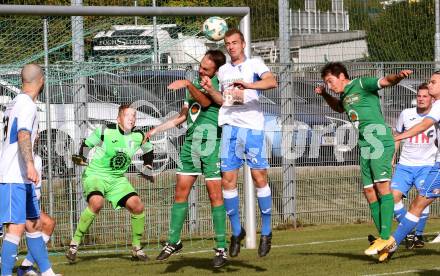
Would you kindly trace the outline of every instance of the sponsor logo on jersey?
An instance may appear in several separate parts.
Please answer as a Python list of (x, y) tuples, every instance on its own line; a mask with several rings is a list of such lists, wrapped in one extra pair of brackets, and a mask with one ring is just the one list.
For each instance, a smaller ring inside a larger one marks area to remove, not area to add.
[(351, 122), (355, 122), (358, 121), (359, 117), (358, 119), (358, 113), (354, 110), (349, 110), (348, 113), (349, 118)]
[(430, 130), (408, 138), (409, 142), (415, 144), (429, 144), (432, 140), (429, 138), (433, 138), (435, 133), (435, 131), (434, 130)]
[(110, 163), (110, 167), (114, 170), (118, 170), (123, 168), (127, 166), (131, 163), (131, 159), (130, 158), (126, 153), (122, 152), (118, 152), (111, 158)]
[(355, 93), (355, 94), (348, 95), (344, 98), (343, 103), (345, 105), (349, 105), (359, 102), (361, 98), (359, 94)]
[(193, 122), (195, 122), (200, 113), (201, 109), (201, 105), (196, 102), (190, 106), (189, 114), (192, 121)]

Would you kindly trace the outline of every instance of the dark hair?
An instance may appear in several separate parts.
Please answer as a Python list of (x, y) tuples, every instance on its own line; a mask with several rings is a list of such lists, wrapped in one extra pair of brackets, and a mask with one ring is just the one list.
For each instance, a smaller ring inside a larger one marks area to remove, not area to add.
[(349, 79), (349, 75), (348, 75), (346, 67), (341, 63), (339, 62), (328, 62), (321, 70), (321, 77), (322, 79), (329, 74), (330, 74), (337, 77), (342, 73), (346, 77), (344, 78)]
[(218, 69), (223, 65), (226, 63), (226, 57), (224, 53), (222, 51), (218, 50), (208, 50), (205, 54), (209, 59), (215, 63), (216, 67), (216, 69)]
[(428, 85), (425, 81), (424, 83), (421, 83), (418, 87), (418, 91), (420, 90), (424, 90), (422, 89), (427, 90), (428, 89)]
[(240, 38), (241, 38), (242, 42), (245, 42), (244, 36), (241, 31), (235, 28), (231, 28), (233, 29), (229, 29), (225, 34), (225, 38), (228, 37), (229, 37), (235, 34), (239, 34)]
[(119, 116), (123, 113), (125, 109), (131, 108), (131, 105), (127, 104), (123, 104), (119, 106), (118, 111), (118, 116)]

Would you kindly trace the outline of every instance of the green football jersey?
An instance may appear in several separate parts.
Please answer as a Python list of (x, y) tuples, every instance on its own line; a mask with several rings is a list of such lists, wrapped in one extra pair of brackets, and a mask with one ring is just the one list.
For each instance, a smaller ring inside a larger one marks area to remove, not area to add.
[[(186, 91), (185, 105), (187, 105), (189, 109), (188, 111), (187, 122), (186, 140), (197, 139), (220, 139), (221, 135), (221, 129), (218, 125), (218, 118), (220, 106), (214, 103), (204, 109), (201, 105), (192, 98), (190, 92)], [(219, 83), (216, 75), (211, 79), (212, 85), (215, 90), (219, 91)], [(193, 81), (193, 85), (199, 90), (204, 93), (206, 93), (204, 89), (200, 85), (200, 79), (198, 78)]]
[(95, 147), (96, 151), (86, 170), (88, 174), (92, 173), (116, 176), (122, 176), (127, 170), (131, 162), (132, 157), (141, 146), (145, 152), (152, 150), (152, 146), (151, 143), (147, 142), (142, 145), (144, 134), (139, 130), (135, 130), (129, 133), (125, 133), (117, 124), (111, 124), (104, 127), (97, 127), (93, 133), (84, 141), (86, 145), (91, 148)]
[(387, 133), (377, 134), (374, 130), (372, 134), (382, 141), (393, 140), (391, 130), (387, 125), (381, 110), (380, 101), (378, 92), (381, 88), (379, 84), (379, 78), (371, 77), (364, 77), (355, 79), (345, 86), (344, 91), (340, 98), (342, 102), (344, 110), (353, 124), (359, 131), (359, 142), (365, 142), (364, 135), (366, 130), (368, 132), (376, 126), (384, 126)]

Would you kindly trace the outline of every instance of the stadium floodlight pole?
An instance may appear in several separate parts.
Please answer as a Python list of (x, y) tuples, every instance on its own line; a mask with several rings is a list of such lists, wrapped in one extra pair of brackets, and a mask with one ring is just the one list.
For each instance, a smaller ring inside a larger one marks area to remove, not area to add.
[[(75, 130), (74, 137), (80, 141), (87, 137), (87, 123), (89, 120), (87, 103), (88, 99), (87, 82), (87, 78), (77, 74), (74, 78), (73, 92), (74, 90), (74, 114)], [(80, 68), (85, 59), (84, 27), (84, 16), (76, 15), (71, 17), (72, 47), (72, 56), (73, 66), (76, 68)], [(86, 206), (84, 200), (78, 200), (74, 206), (74, 213), (72, 214), (74, 218), (70, 225), (73, 232), (76, 227), (75, 223), (79, 220), (80, 215), (82, 211)], [(81, 182), (80, 177), (83, 171), (83, 168), (79, 166), (75, 166), (75, 176), (78, 184)], [(83, 0), (71, 0), (71, 7), (83, 7)], [(77, 193), (82, 194), (83, 190), (83, 185), (78, 185)]]
[[(43, 22), (43, 33), (44, 53), (45, 75), (45, 81), (46, 85), (44, 87), (45, 98), (46, 116), (46, 130), (47, 136), (46, 134), (47, 142), (46, 140), (47, 146), (47, 157), (49, 161), (48, 164), (48, 173), (47, 177), (48, 181), (49, 199), (49, 215), (53, 216), (53, 203), (54, 199), (53, 194), (52, 168), (52, 161), (51, 163), (53, 153), (52, 152), (52, 147), (53, 143), (52, 139), (51, 118), (50, 106), (49, 85), (48, 86), (49, 80), (49, 58), (48, 35), (49, 29), (48, 23), (48, 19), (44, 17)], [(53, 240), (51, 243), (53, 244)]]
[[(0, 15), (52, 16), (237, 16), (242, 17), (240, 24), (240, 29), (244, 36), (246, 42), (245, 55), (251, 57), (250, 7), (133, 7), (111, 6), (66, 6), (44, 5), (0, 5)], [(247, 233), (246, 244), (246, 248), (256, 248), (256, 224), (255, 191), (249, 167), (245, 166), (244, 171), (244, 183), (246, 195), (245, 208), (246, 212), (246, 229)]]
[[(153, 63), (155, 64), (159, 62), (158, 53), (158, 48), (157, 43), (158, 45), (157, 30), (157, 20), (156, 16), (153, 16)], [(156, 7), (156, 0), (153, 0), (152, 2), (152, 6), (155, 7)]]
[(436, 0), (435, 3), (435, 39), (435, 66), (436, 70), (440, 69), (440, 0)]
[[(138, 25), (138, 19), (136, 15), (134, 18), (135, 25)], [(137, 0), (134, 0), (134, 7), (135, 7), (139, 6), (137, 4)]]

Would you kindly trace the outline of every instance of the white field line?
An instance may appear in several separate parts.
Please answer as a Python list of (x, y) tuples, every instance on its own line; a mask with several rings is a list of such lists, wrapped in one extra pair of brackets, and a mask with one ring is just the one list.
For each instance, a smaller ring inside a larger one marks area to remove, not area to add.
[(402, 271), (394, 272), (385, 273), (377, 274), (366, 274), (361, 276), (377, 276), (394, 275), (399, 275), (411, 273), (416, 273), (423, 272), (427, 270), (436, 270), (440, 271), (440, 267), (436, 267), (432, 268), (427, 268), (411, 270)]
[[(272, 245), (272, 248), (297, 247), (300, 246), (316, 245), (323, 244), (336, 243), (354, 241), (362, 240), (366, 240), (366, 237), (356, 237), (352, 238), (335, 240), (313, 241), (313, 242), (298, 243), (279, 245)], [(81, 253), (86, 255), (93, 254), (113, 253), (122, 252), (127, 252), (131, 249), (129, 248), (122, 250), (123, 249), (117, 250), (88, 250)], [(195, 250), (197, 251), (182, 252), (177, 255), (187, 255), (203, 253), (213, 252), (213, 250)], [(392, 274), (372, 274), (370, 275), (363, 275), (365, 276), (394, 275)], [(94, 261), (99, 261), (111, 259), (112, 258), (98, 258)], [(52, 263), (55, 265), (68, 263), (67, 262), (62, 262)], [(434, 232), (430, 232), (425, 234), (437, 234), (438, 231)], [(401, 274), (414, 272), (412, 271), (408, 272), (402, 272)], [(241, 248), (244, 250), (249, 250), (251, 249)], [(415, 273), (419, 270), (414, 270)], [(436, 270), (438, 268), (431, 268)], [(395, 273), (400, 273), (399, 271)]]

